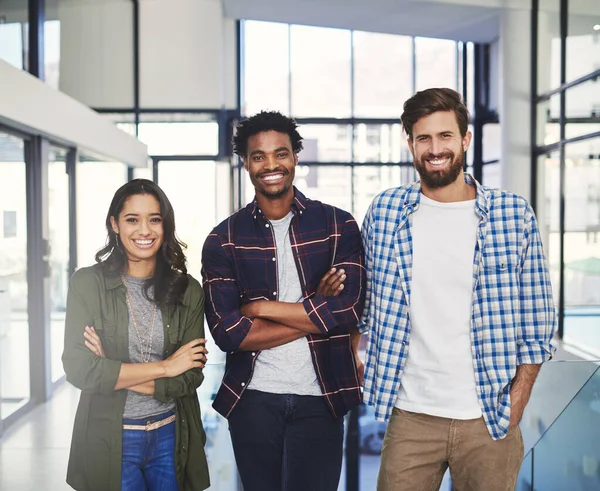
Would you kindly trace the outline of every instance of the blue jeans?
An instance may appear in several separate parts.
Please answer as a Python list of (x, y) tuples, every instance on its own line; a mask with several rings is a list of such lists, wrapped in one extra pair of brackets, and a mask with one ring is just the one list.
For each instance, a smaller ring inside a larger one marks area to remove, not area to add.
[(340, 477), (343, 447), (343, 418), (333, 418), (324, 397), (266, 393), (247, 389), (229, 417), (229, 426), (236, 462), (243, 486), (245, 491), (336, 491)]
[[(175, 421), (152, 431), (129, 430), (123, 429), (122, 460), (122, 491), (178, 491), (174, 460), (175, 442)], [(128, 419), (123, 419), (123, 425), (139, 425), (144, 426), (148, 422), (158, 421), (170, 416), (174, 411), (156, 416), (140, 420)]]

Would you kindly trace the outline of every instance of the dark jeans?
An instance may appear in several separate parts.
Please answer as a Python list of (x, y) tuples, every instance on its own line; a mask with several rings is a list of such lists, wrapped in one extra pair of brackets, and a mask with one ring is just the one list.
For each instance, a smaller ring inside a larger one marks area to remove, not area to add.
[[(123, 429), (122, 470), (122, 484), (121, 491), (178, 491), (174, 461), (175, 439), (175, 421), (152, 431), (129, 430)], [(170, 412), (154, 417), (141, 420), (123, 419), (123, 425), (144, 425), (149, 421), (159, 421), (174, 413)]]
[(273, 394), (247, 389), (229, 417), (229, 427), (238, 470), (245, 491), (336, 491), (341, 471), (343, 444), (343, 418), (333, 418), (324, 397)]

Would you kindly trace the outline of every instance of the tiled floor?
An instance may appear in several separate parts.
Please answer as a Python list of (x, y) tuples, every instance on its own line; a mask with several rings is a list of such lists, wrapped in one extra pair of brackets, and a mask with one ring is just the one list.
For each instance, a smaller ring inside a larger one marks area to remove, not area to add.
[(16, 426), (8, 430), (0, 441), (0, 491), (60, 491), (72, 489), (65, 483), (65, 478), (73, 421), (78, 400), (78, 391), (65, 382), (56, 392), (51, 401), (36, 408), (24, 417)]

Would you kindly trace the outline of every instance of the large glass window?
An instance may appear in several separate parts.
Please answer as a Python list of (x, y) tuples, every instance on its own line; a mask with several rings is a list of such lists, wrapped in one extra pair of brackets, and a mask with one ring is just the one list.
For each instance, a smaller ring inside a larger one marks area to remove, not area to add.
[(303, 149), (299, 155), (300, 162), (304, 161), (309, 162), (352, 162), (352, 125), (314, 125), (309, 124), (301, 126), (299, 130), (303, 138)]
[[(600, 1), (569, 1), (568, 22), (566, 44), (566, 82), (572, 81), (600, 68), (600, 26)], [(597, 87), (596, 92), (600, 91)]]
[(285, 23), (253, 22), (244, 22), (244, 59), (243, 100), (241, 109), (243, 114), (251, 115), (263, 110), (278, 110), (285, 114), (290, 114), (289, 98), (289, 26)]
[(212, 120), (209, 115), (197, 114), (142, 114), (138, 135), (139, 139), (147, 145), (149, 154), (165, 156), (172, 155), (218, 155), (218, 144), (219, 126), (217, 122)]
[(56, 20), (45, 21), (44, 30), (44, 34), (45, 42), (44, 46), (45, 50), (44, 55), (45, 82), (57, 90), (59, 89), (60, 48), (60, 21)]
[(1, 252), (0, 257), (0, 419), (4, 420), (25, 404), (30, 399), (30, 371), (27, 260), (27, 235), (26, 166), (24, 156), (24, 141), (0, 131), (0, 248)]
[(292, 25), (290, 29), (291, 75), (291, 114), (295, 117), (351, 117), (351, 38), (350, 31), (346, 30)]
[(368, 162), (379, 163), (406, 162), (411, 160), (410, 153), (405, 135), (402, 134), (401, 124), (361, 124), (355, 125), (354, 142), (354, 161), (362, 163)]
[(23, 25), (20, 23), (0, 23), (0, 59), (1, 59), (19, 69), (23, 69), (24, 56), (23, 35)]
[(412, 52), (413, 42), (412, 37), (355, 31), (353, 35), (354, 77), (354, 115), (358, 117), (376, 118), (374, 117), (399, 118), (402, 113), (404, 101), (410, 97), (413, 91), (412, 82)]
[(416, 82), (416, 91), (437, 87), (447, 87), (457, 90), (457, 49), (455, 41), (429, 38), (421, 38), (417, 37), (415, 40), (415, 48), (416, 70), (415, 78)]
[(566, 145), (565, 194), (566, 208), (565, 212), (564, 263), (565, 341), (585, 347), (600, 356), (600, 331), (598, 321), (600, 317), (600, 137)]
[(90, 154), (81, 153), (76, 173), (77, 179), (77, 255), (78, 267), (87, 266), (95, 263), (95, 253), (106, 245), (107, 233), (105, 222), (110, 203), (114, 194), (119, 187), (127, 182), (127, 166), (120, 162), (108, 161)]
[[(568, 138), (578, 137), (600, 131), (600, 78), (575, 86), (566, 92), (566, 118), (565, 137)], [(598, 51), (600, 51), (600, 42), (598, 45)], [(597, 66), (600, 68), (600, 61)]]
[[(567, 1), (565, 11), (561, 11), (562, 1), (541, 2), (537, 14), (538, 24), (537, 55), (538, 101), (536, 136), (538, 160), (532, 163), (543, 186), (538, 190), (537, 204), (541, 230), (547, 250), (554, 292), (562, 329), (559, 334), (567, 341), (582, 350), (600, 356), (599, 308), (600, 300), (596, 294), (600, 287), (594, 283), (600, 275), (600, 268), (596, 268), (596, 262), (600, 263), (600, 245), (597, 240), (600, 229), (600, 138), (600, 83), (594, 75), (600, 68), (600, 4), (593, 2)], [(567, 30), (565, 38), (561, 40), (561, 21), (566, 21)], [(567, 75), (563, 82), (570, 83), (570, 87), (560, 87), (562, 71)], [(548, 98), (547, 93), (558, 88), (557, 92)], [(563, 98), (565, 103), (563, 112), (561, 105)]]

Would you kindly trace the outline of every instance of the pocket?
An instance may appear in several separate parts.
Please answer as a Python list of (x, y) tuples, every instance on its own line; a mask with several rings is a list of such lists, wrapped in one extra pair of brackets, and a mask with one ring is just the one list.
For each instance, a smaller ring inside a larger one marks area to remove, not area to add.
[(117, 329), (115, 324), (106, 318), (100, 317), (95, 317), (93, 327), (100, 338), (105, 355), (108, 357), (117, 355), (116, 351), (117, 341), (116, 339), (117, 335)]

